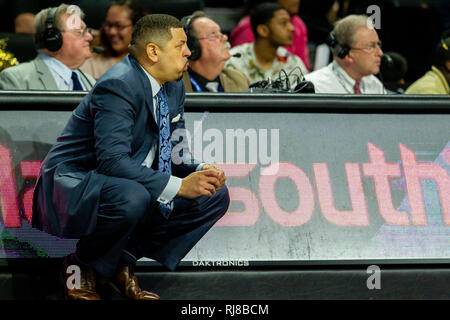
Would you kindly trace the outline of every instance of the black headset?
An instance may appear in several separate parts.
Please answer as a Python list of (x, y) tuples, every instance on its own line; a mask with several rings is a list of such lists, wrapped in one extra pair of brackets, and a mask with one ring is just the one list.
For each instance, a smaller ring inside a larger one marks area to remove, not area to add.
[(191, 54), (188, 59), (192, 61), (194, 61), (198, 60), (201, 56), (201, 46), (199, 40), (194, 36), (192, 34), (191, 26), (194, 20), (199, 17), (192, 15), (190, 15), (184, 20), (183, 27), (185, 34), (186, 32), (187, 40), (187, 45), (189, 49), (191, 52)]
[(351, 49), (347, 44), (341, 45), (337, 40), (334, 34), (330, 33), (327, 38), (326, 40), (326, 44), (333, 50), (340, 59), (344, 59), (347, 55)]
[(49, 9), (45, 23), (46, 28), (44, 32), (43, 37), (44, 47), (48, 50), (52, 52), (57, 52), (62, 46), (62, 35), (60, 31), (54, 25), (55, 18), (57, 9), (56, 7)]

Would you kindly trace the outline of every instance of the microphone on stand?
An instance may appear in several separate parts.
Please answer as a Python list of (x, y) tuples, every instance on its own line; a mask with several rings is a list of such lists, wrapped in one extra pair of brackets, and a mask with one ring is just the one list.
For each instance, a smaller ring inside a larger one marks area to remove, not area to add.
[(381, 59), (386, 61), (389, 66), (391, 66), (393, 64), (393, 60), (389, 54), (383, 54), (381, 57)]

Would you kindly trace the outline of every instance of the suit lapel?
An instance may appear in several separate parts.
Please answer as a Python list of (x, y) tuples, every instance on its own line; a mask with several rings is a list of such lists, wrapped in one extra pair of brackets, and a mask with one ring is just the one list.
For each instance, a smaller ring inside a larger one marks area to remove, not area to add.
[(135, 68), (139, 77), (139, 81), (143, 84), (145, 97), (146, 105), (149, 110), (150, 115), (153, 122), (156, 127), (157, 128), (159, 127), (158, 126), (155, 120), (156, 119), (156, 115), (154, 115), (153, 98), (151, 85), (149, 80), (145, 72), (142, 68), (139, 63), (133, 56), (129, 55), (129, 58), (133, 67)]
[(53, 77), (50, 70), (47, 66), (43, 60), (38, 57), (33, 61), (36, 69), (38, 79), (41, 83), (45, 91), (46, 90), (60, 90), (57, 86), (56, 82)]
[(79, 78), (82, 83), (84, 87), (88, 92), (91, 88), (92, 89), (94, 83), (91, 83), (91, 79), (89, 79), (87, 74), (86, 74), (81, 70), (78, 67), (78, 71), (81, 76)]

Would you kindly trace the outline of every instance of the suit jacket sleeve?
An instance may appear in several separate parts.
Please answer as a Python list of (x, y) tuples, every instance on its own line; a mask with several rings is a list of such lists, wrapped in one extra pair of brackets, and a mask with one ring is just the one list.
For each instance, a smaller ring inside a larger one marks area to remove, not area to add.
[(17, 77), (15, 77), (14, 73), (7, 69), (3, 70), (5, 71), (0, 72), (0, 90), (25, 90)]
[(136, 181), (140, 183), (148, 190), (151, 197), (151, 201), (155, 201), (165, 188), (171, 176), (144, 166), (137, 160), (132, 158), (131, 154), (132, 132), (135, 124), (138, 108), (145, 107), (145, 93), (141, 94), (130, 88), (127, 82), (119, 79), (110, 79), (101, 82), (93, 89), (90, 109), (94, 122), (95, 153), (98, 163), (97, 172), (105, 175), (124, 178)]

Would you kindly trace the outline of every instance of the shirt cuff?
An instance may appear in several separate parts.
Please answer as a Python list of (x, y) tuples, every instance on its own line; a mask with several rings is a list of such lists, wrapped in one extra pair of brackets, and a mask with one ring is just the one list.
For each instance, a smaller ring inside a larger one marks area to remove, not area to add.
[(201, 171), (203, 167), (206, 163), (202, 163), (198, 165), (196, 169), (196, 171)]
[(169, 180), (165, 188), (157, 200), (157, 201), (165, 204), (172, 200), (176, 195), (181, 187), (182, 181), (182, 179), (178, 177), (172, 176), (170, 176)]

